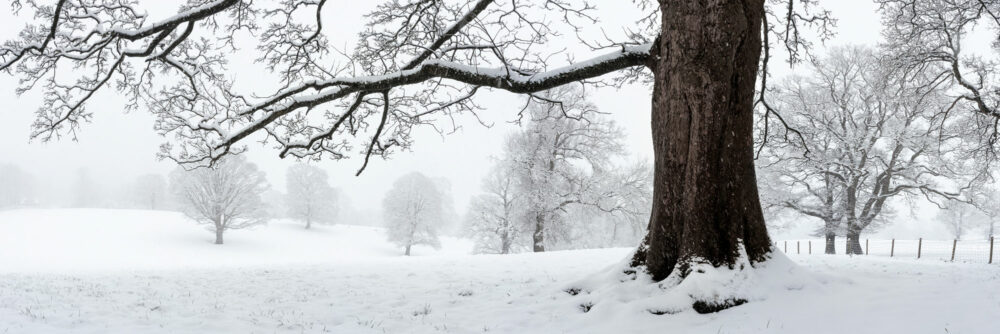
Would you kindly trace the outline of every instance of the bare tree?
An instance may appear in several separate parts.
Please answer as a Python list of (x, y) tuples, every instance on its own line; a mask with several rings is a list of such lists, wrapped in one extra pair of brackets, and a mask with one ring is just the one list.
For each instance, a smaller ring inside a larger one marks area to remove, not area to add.
[(981, 214), (975, 207), (969, 204), (961, 202), (950, 202), (947, 206), (938, 213), (938, 217), (941, 222), (946, 225), (955, 240), (961, 240), (963, 236), (970, 227), (975, 224)]
[(483, 189), (484, 193), (472, 198), (465, 219), (465, 226), (466, 232), (475, 242), (475, 253), (486, 253), (509, 254), (519, 246), (517, 242), (521, 237), (521, 225), (520, 218), (524, 216), (522, 198), (517, 196), (515, 178), (510, 168), (506, 168), (504, 161), (499, 161), (487, 175), (483, 182)]
[[(777, 104), (784, 113), (786, 121), (798, 128), (811, 144), (808, 152), (794, 140), (784, 146), (768, 150), (770, 160), (778, 160), (766, 168), (778, 168), (783, 187), (773, 187), (789, 193), (777, 197), (778, 203), (801, 214), (822, 219), (828, 243), (839, 229), (845, 231), (848, 241), (848, 254), (862, 254), (859, 235), (886, 215), (888, 201), (896, 196), (918, 194), (936, 203), (962, 198), (960, 189), (978, 176), (975, 169), (967, 169), (955, 162), (975, 140), (963, 136), (965, 124), (958, 116), (947, 117), (949, 101), (944, 93), (944, 81), (924, 73), (898, 71), (880, 61), (875, 50), (862, 47), (837, 48), (813, 64), (815, 75), (809, 78), (793, 78), (784, 85)], [(828, 252), (833, 244), (827, 243)]]
[(596, 197), (596, 204), (589, 207), (592, 211), (596, 209), (592, 217), (606, 217), (606, 222), (611, 223), (611, 230), (609, 234), (605, 234), (605, 246), (623, 247), (639, 241), (646, 234), (646, 224), (649, 219), (653, 198), (653, 172), (651, 164), (647, 161), (641, 160), (627, 165), (617, 167), (597, 173), (593, 178), (605, 182), (599, 188), (605, 190)]
[(967, 204), (975, 207), (981, 217), (978, 217), (983, 228), (983, 235), (987, 241), (996, 234), (996, 223), (1000, 215), (1000, 198), (996, 185), (996, 181), (992, 175), (986, 175), (980, 183), (974, 184), (974, 186), (967, 190), (968, 196), (972, 202)]
[(953, 108), (967, 110), (976, 115), (975, 124), (970, 125), (982, 138), (979, 154), (995, 158), (995, 146), (1000, 138), (997, 126), (1000, 121), (1000, 84), (997, 80), (999, 62), (995, 59), (996, 49), (992, 47), (993, 57), (985, 57), (973, 53), (965, 47), (974, 29), (1000, 29), (1000, 3), (993, 1), (969, 0), (875, 0), (881, 6), (886, 27), (887, 48), (893, 56), (894, 65), (908, 71), (931, 71), (943, 80), (947, 80), (957, 94), (952, 98)]
[(624, 155), (622, 130), (612, 121), (598, 116), (596, 107), (585, 99), (583, 90), (575, 86), (565, 86), (541, 93), (539, 99), (550, 101), (565, 101), (559, 104), (530, 102), (524, 115), (528, 120), (524, 128), (508, 136), (504, 150), (506, 162), (504, 166), (510, 169), (515, 178), (516, 191), (524, 198), (528, 220), (527, 230), (532, 231), (532, 249), (536, 252), (545, 251), (547, 243), (553, 242), (547, 238), (558, 234), (557, 229), (564, 229), (564, 214), (570, 206), (582, 204), (596, 205), (598, 196), (606, 189), (601, 187), (602, 183), (591, 175), (610, 167), (612, 158)]
[(189, 171), (179, 167), (171, 175), (171, 191), (176, 195), (184, 213), (198, 223), (208, 225), (207, 229), (215, 233), (215, 244), (223, 244), (223, 236), (225, 231), (245, 228), (266, 223), (266, 205), (260, 198), (268, 188), (264, 173), (259, 171), (253, 163), (248, 162), (244, 156), (237, 155), (228, 157), (219, 161), (211, 168), (200, 168)]
[(327, 173), (318, 167), (302, 164), (290, 166), (286, 174), (286, 201), (290, 217), (305, 221), (305, 228), (309, 229), (313, 223), (334, 223), (338, 210), (337, 194), (335, 190), (329, 183)]
[(159, 174), (146, 174), (138, 177), (133, 186), (133, 190), (134, 200), (142, 206), (152, 210), (161, 209), (165, 207), (165, 201), (167, 197), (167, 184), (165, 178)]
[[(808, 45), (800, 36), (799, 26), (828, 26), (831, 22), (825, 11), (811, 16), (812, 0), (635, 1), (649, 15), (622, 37), (588, 45), (606, 54), (559, 64), (561, 49), (545, 48), (562, 31), (574, 31), (597, 21), (598, 11), (587, 3), (558, 0), (531, 2), (526, 0), (457, 2), (413, 0), (384, 2), (367, 17), (368, 22), (353, 52), (334, 53), (325, 36), (332, 23), (322, 21), (325, 0), (284, 0), (274, 4), (236, 0), (194, 1), (184, 4), (177, 15), (151, 20), (131, 2), (58, 1), (52, 6), (33, 1), (14, 1), (14, 6), (38, 19), (0, 50), (0, 69), (14, 70), (23, 78), (21, 92), (37, 87), (49, 90), (34, 127), (34, 137), (44, 140), (73, 132), (92, 115), (84, 106), (101, 88), (119, 88), (131, 98), (130, 109), (143, 105), (158, 117), (157, 129), (174, 140), (162, 150), (163, 154), (183, 164), (208, 164), (239, 150), (251, 134), (260, 133), (280, 149), (280, 155), (346, 158), (354, 147), (362, 147), (366, 167), (370, 157), (409, 147), (413, 126), (439, 124), (459, 112), (476, 113), (476, 93), (492, 88), (530, 95), (576, 81), (598, 82), (597, 78), (614, 72), (623, 75), (602, 82), (616, 84), (644, 78), (652, 79), (652, 126), (655, 156), (654, 199), (648, 233), (626, 272), (645, 272), (658, 282), (673, 273), (686, 278), (694, 265), (733, 267), (743, 257), (755, 264), (766, 260), (771, 249), (757, 194), (753, 157), (753, 106), (765, 96), (754, 94), (757, 81), (765, 77), (770, 37), (800, 58)], [(246, 52), (235, 47), (236, 33), (257, 37), (257, 60), (279, 76), (277, 91), (249, 93), (235, 90), (226, 67), (228, 57)], [(733, 303), (706, 300), (697, 311), (712, 311)]]
[(984, 190), (983, 203), (981, 206), (982, 210), (986, 217), (984, 224), (985, 225), (984, 232), (986, 239), (994, 238), (996, 236), (997, 228), (996, 230), (997, 221), (1000, 217), (1000, 194), (995, 187), (989, 187)]
[(412, 246), (421, 244), (439, 248), (441, 243), (438, 238), (439, 230), (445, 222), (445, 202), (444, 195), (433, 180), (417, 172), (413, 172), (399, 178), (383, 200), (383, 213), (389, 240), (405, 248), (405, 255), (410, 255)]

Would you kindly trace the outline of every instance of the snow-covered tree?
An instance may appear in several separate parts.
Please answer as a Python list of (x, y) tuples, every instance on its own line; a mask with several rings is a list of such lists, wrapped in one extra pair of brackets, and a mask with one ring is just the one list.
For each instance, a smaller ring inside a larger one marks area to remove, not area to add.
[(653, 181), (653, 172), (651, 164), (647, 161), (641, 160), (630, 164), (603, 171), (591, 177), (604, 182), (597, 188), (605, 190), (598, 194), (594, 205), (588, 206), (589, 210), (596, 211), (589, 216), (604, 218), (605, 224), (610, 224), (610, 233), (598, 233), (597, 237), (604, 237), (604, 246), (623, 247), (637, 242), (645, 235), (652, 205)]
[(774, 145), (764, 151), (765, 168), (776, 169), (764, 181), (778, 184), (760, 188), (780, 192), (763, 196), (767, 200), (805, 215), (821, 219), (824, 223), (819, 232), (828, 239), (827, 252), (832, 251), (833, 236), (841, 231), (847, 235), (849, 253), (862, 254), (859, 235), (885, 218), (888, 210), (887, 202), (894, 197), (912, 194), (939, 202), (959, 197), (961, 189), (977, 176), (976, 168), (958, 164), (972, 140), (963, 134), (967, 128), (962, 115), (947, 116), (951, 103), (944, 90), (945, 83), (927, 72), (900, 71), (882, 62), (873, 49), (853, 46), (833, 49), (830, 54), (813, 62), (813, 76), (790, 79), (778, 88), (774, 107), (783, 113), (785, 121), (800, 132), (804, 140), (770, 141)]
[(976, 40), (977, 30), (995, 32), (1000, 26), (1000, 3), (993, 1), (959, 0), (876, 0), (882, 9), (886, 29), (884, 33), (888, 57), (893, 65), (907, 71), (931, 71), (933, 76), (948, 84), (950, 98), (954, 105), (951, 109), (953, 115), (964, 112), (973, 116), (967, 127), (980, 137), (978, 152), (979, 158), (995, 159), (1000, 136), (997, 120), (1000, 116), (1000, 64), (1000, 49), (994, 47), (974, 47), (985, 42)]
[(328, 176), (326, 172), (318, 167), (304, 164), (296, 164), (288, 168), (286, 175), (286, 203), (290, 217), (305, 221), (305, 228), (309, 229), (313, 223), (328, 224), (335, 222), (338, 210), (338, 195), (334, 188), (329, 184)]
[[(484, 194), (473, 200), (466, 216), (466, 229), (480, 243), (481, 251), (504, 253), (525, 248), (537, 252), (553, 249), (600, 247), (637, 242), (648, 223), (652, 194), (652, 172), (648, 162), (624, 165), (619, 161), (627, 155), (621, 144), (625, 137), (614, 123), (600, 116), (595, 107), (586, 100), (580, 87), (567, 86), (541, 94), (523, 112), (522, 129), (508, 135), (502, 154), (483, 182)], [(571, 102), (545, 103), (554, 100)]]
[(157, 174), (146, 174), (138, 177), (135, 182), (132, 190), (133, 196), (133, 200), (141, 207), (147, 208), (151, 210), (158, 210), (166, 207), (167, 191), (167, 182), (163, 175)]
[(383, 201), (383, 209), (384, 221), (389, 241), (405, 248), (405, 255), (410, 255), (412, 245), (428, 245), (436, 248), (440, 248), (439, 231), (445, 219), (445, 197), (433, 180), (418, 172), (412, 172), (397, 179)]
[(981, 180), (967, 191), (967, 196), (970, 200), (970, 203), (958, 203), (975, 207), (977, 212), (978, 217), (976, 225), (981, 225), (982, 229), (983, 237), (988, 240), (996, 235), (998, 222), (1000, 219), (1000, 191), (998, 191), (996, 180), (992, 175), (988, 175)]
[[(591, 177), (610, 168), (615, 157), (622, 157), (625, 152), (622, 143), (624, 136), (622, 131), (614, 122), (599, 115), (594, 105), (585, 99), (584, 91), (578, 86), (568, 85), (544, 92), (537, 98), (532, 98), (522, 117), (526, 118), (523, 129), (508, 136), (504, 149), (504, 166), (511, 169), (519, 195), (523, 197), (528, 224), (526, 230), (532, 232), (532, 250), (539, 253), (558, 240), (553, 237), (566, 234), (564, 214), (569, 206), (596, 203), (604, 190), (601, 180)], [(563, 101), (554, 104), (548, 101)]]
[(939, 211), (938, 216), (938, 220), (946, 226), (954, 239), (961, 240), (963, 236), (969, 228), (976, 224), (982, 214), (973, 206), (967, 203), (955, 201), (950, 201), (946, 207)]
[(508, 254), (520, 247), (517, 241), (521, 239), (522, 225), (520, 220), (523, 216), (524, 205), (523, 200), (515, 191), (516, 181), (510, 169), (501, 161), (492, 168), (483, 181), (483, 193), (472, 198), (465, 219), (465, 226), (466, 232), (475, 242), (475, 253), (484, 253)]
[(186, 215), (198, 223), (207, 225), (207, 229), (215, 233), (215, 244), (223, 244), (224, 231), (246, 228), (266, 222), (266, 205), (261, 198), (268, 186), (264, 173), (258, 170), (255, 164), (248, 162), (243, 155), (234, 155), (221, 160), (212, 167), (205, 167), (187, 171), (180, 167), (171, 174), (171, 188)]
[(980, 206), (985, 216), (983, 232), (987, 240), (996, 236), (997, 234), (997, 230), (998, 220), (1000, 220), (1000, 192), (994, 187), (988, 187), (981, 192), (981, 204)]

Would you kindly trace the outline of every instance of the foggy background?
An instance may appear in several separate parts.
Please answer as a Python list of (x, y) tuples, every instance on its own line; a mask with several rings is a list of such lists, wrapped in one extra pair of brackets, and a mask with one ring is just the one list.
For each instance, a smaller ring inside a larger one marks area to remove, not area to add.
[[(38, 206), (73, 206), (79, 174), (86, 173), (94, 185), (90, 195), (96, 202), (108, 204), (128, 195), (128, 190), (138, 176), (151, 173), (165, 175), (177, 167), (173, 162), (156, 160), (159, 145), (167, 141), (153, 131), (153, 116), (145, 112), (123, 113), (124, 100), (112, 89), (101, 90), (88, 106), (95, 113), (92, 122), (83, 126), (75, 141), (69, 137), (45, 143), (39, 141), (29, 142), (30, 128), (41, 92), (31, 91), (19, 97), (15, 94), (16, 78), (0, 74), (0, 165), (12, 164), (33, 175)], [(479, 95), (476, 101), (487, 109), (478, 116), (491, 128), (484, 127), (470, 114), (456, 119), (457, 132), (441, 134), (428, 127), (417, 127), (414, 132), (415, 143), (412, 150), (394, 153), (389, 160), (373, 159), (361, 176), (353, 176), (362, 163), (363, 155), (357, 153), (346, 160), (309, 162), (327, 171), (332, 185), (340, 190), (342, 205), (353, 218), (367, 221), (343, 221), (350, 224), (378, 225), (382, 199), (396, 178), (415, 170), (433, 178), (448, 178), (457, 213), (463, 214), (471, 197), (480, 192), (481, 182), (508, 133), (518, 125), (511, 123), (524, 103), (524, 97), (510, 93), (494, 91)], [(627, 85), (622, 88), (588, 88), (589, 99), (625, 129), (629, 160), (652, 159), (649, 102), (650, 86)], [(822, 54), (826, 47), (847, 44), (874, 44), (880, 41), (881, 24), (876, 5), (868, 0), (838, 0), (821, 3), (838, 19), (837, 35), (823, 45), (816, 44), (815, 54)], [(338, 2), (324, 10), (324, 22), (334, 22), (341, 33), (330, 36), (332, 45), (347, 51), (353, 46), (363, 17), (376, 4), (365, 1)], [(247, 158), (266, 173), (272, 189), (284, 193), (286, 168), (297, 162), (294, 158), (280, 159), (277, 151), (267, 144), (260, 144), (259, 137), (247, 141)], [(618, 35), (642, 16), (636, 6), (619, 6), (620, 0), (598, 0), (590, 2), (599, 8), (618, 7), (617, 15), (602, 15), (600, 24), (580, 34), (586, 38), (600, 39), (601, 34)], [(914, 238), (926, 230), (943, 231), (928, 212), (936, 210), (928, 203), (919, 203), (915, 218), (909, 209), (902, 209), (895, 219), (906, 224), (893, 224), (876, 233)], [(229, 64), (238, 74), (236, 84), (265, 93), (269, 86), (261, 67), (244, 58), (245, 63)], [(11, 39), (23, 24), (24, 18), (13, 17), (9, 11), (4, 11), (0, 38)], [(794, 71), (783, 59), (782, 49), (776, 47), (770, 66), (772, 75), (778, 80)], [(787, 229), (771, 230), (777, 234), (799, 236), (811, 233), (815, 225), (811, 219), (798, 217), (802, 223)], [(152, 18), (174, 13), (177, 9), (158, 1), (143, 1)], [(590, 52), (579, 48), (576, 36), (565, 35), (566, 45), (578, 45), (568, 53), (582, 59), (607, 51)], [(443, 125), (446, 133), (451, 125)]]

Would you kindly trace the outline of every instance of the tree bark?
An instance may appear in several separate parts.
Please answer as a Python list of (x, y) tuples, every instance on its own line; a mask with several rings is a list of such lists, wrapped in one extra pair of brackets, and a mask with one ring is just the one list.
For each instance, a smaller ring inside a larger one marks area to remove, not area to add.
[(223, 237), (224, 229), (218, 226), (217, 225), (215, 232), (216, 236), (214, 244), (220, 245), (223, 244)]
[(831, 231), (827, 231), (825, 234), (825, 254), (836, 254), (835, 249), (836, 234), (835, 233)]
[(771, 250), (757, 191), (753, 157), (753, 99), (761, 49), (761, 26), (764, 7), (763, 0), (712, 0), (708, 1), (660, 0), (662, 19), (661, 35), (649, 65), (655, 75), (652, 103), (652, 132), (654, 148), (654, 202), (647, 235), (633, 257), (632, 266), (644, 268), (655, 280), (663, 280), (675, 270), (684, 278), (692, 262), (706, 262), (717, 267), (734, 265), (740, 257), (740, 246), (745, 247), (749, 260), (754, 263), (766, 260)]
[(846, 254), (853, 255), (864, 255), (864, 250), (860, 243), (860, 229), (849, 228), (846, 236), (847, 240), (847, 247)]
[(311, 227), (311, 219), (307, 218), (306, 220), (306, 224), (305, 229), (310, 229)]
[(535, 230), (533, 234), (533, 252), (545, 252), (544, 239), (544, 234), (545, 218), (543, 213), (536, 213), (535, 218)]
[(411, 249), (412, 245), (410, 244), (408, 244), (405, 249), (405, 251), (404, 255), (406, 256), (410, 256), (411, 252)]
[(501, 239), (501, 246), (500, 253), (503, 254), (509, 254), (510, 252), (511, 243), (509, 230), (505, 229), (503, 233), (502, 233), (500, 237)]

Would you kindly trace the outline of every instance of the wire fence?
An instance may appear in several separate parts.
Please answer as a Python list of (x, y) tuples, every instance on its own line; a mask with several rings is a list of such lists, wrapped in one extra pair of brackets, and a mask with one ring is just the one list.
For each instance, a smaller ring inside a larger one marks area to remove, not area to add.
[[(860, 240), (863, 255), (901, 258), (930, 259), (958, 262), (995, 264), (1000, 262), (1000, 246), (992, 237), (987, 240), (945, 240), (907, 239), (868, 239)], [(802, 255), (817, 254), (825, 254), (826, 244), (825, 239), (800, 239), (798, 240), (786, 240), (774, 242), (776, 247), (787, 254), (798, 254)], [(846, 254), (847, 242), (846, 238), (839, 238), (834, 244), (835, 254)]]

